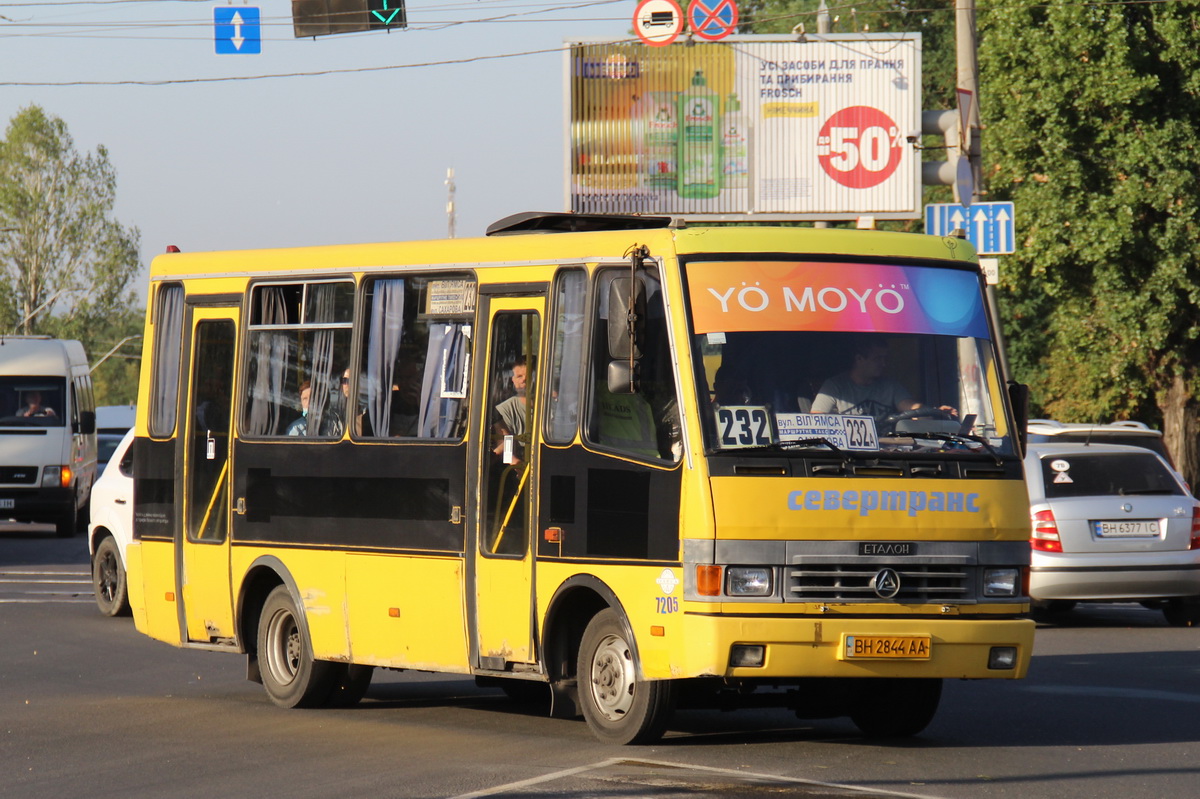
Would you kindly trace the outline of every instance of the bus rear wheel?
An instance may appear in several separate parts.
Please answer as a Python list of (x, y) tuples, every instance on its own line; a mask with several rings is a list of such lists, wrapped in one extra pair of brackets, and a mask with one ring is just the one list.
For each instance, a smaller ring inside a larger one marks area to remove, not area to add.
[(320, 706), (327, 701), (338, 675), (329, 662), (314, 660), (310, 641), (296, 606), (287, 588), (281, 585), (272, 590), (265, 601), (259, 621), (257, 640), (257, 653), (260, 673), (264, 687), (273, 703), (281, 707), (296, 708)]
[(616, 612), (610, 608), (599, 612), (589, 623), (582, 637), (577, 663), (580, 704), (589, 727), (600, 740), (617, 745), (649, 743), (661, 738), (674, 708), (674, 691), (672, 681), (641, 681), (637, 679), (638, 667), (629, 633)]
[(882, 678), (860, 680), (861, 688), (857, 689), (853, 707), (850, 714), (851, 720), (867, 738), (898, 738), (918, 735), (932, 720), (938, 707), (942, 690), (942, 680), (934, 678)]

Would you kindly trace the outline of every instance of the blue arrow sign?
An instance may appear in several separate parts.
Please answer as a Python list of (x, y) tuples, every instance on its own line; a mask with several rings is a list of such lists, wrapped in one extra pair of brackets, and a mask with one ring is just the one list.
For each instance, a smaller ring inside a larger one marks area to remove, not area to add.
[(968, 207), (957, 204), (927, 204), (925, 211), (925, 229), (928, 234), (942, 236), (948, 235), (954, 228), (966, 230), (968, 240), (974, 245), (979, 255), (991, 255), (1012, 254), (1015, 249), (1015, 211), (1013, 202), (975, 203)]
[(260, 9), (256, 7), (236, 6), (220, 6), (213, 9), (215, 50), (216, 54), (261, 54), (261, 32)]

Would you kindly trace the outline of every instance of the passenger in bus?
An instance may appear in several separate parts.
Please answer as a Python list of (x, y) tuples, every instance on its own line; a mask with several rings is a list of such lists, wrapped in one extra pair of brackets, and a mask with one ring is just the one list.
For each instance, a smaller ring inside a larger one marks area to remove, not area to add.
[[(921, 408), (922, 404), (912, 398), (907, 389), (898, 381), (884, 377), (888, 361), (888, 345), (878, 339), (864, 337), (855, 340), (850, 349), (851, 365), (848, 370), (826, 380), (812, 403), (811, 412), (815, 414), (835, 413), (845, 415), (873, 416), (879, 422), (895, 413)], [(940, 410), (957, 417), (957, 410), (948, 406), (940, 406)]]
[(393, 377), (388, 435), (392, 437), (416, 437), (418, 433), (422, 386), (422, 366), (420, 362), (418, 349), (412, 348), (403, 348), (399, 354)]
[(510, 364), (511, 382), (515, 395), (499, 403), (496, 408), (493, 429), (497, 443), (492, 450), (495, 455), (502, 455), (504, 450), (504, 437), (511, 435), (517, 439), (513, 462), (519, 462), (524, 452), (524, 445), (519, 439), (524, 434), (527, 415), (527, 362), (525, 356), (519, 356)]
[(726, 362), (718, 368), (713, 380), (713, 386), (716, 405), (745, 405), (750, 403), (752, 399), (748, 376), (745, 371), (734, 364)]
[(292, 422), (287, 429), (286, 434), (289, 436), (307, 436), (307, 420), (309, 405), (311, 394), (311, 382), (306, 380), (300, 386), (299, 396), (302, 412), (301, 417)]
[(56, 412), (50, 407), (44, 405), (42, 392), (38, 390), (31, 390), (25, 393), (25, 399), (26, 405), (19, 410), (17, 414), (20, 417), (53, 417), (57, 416)]

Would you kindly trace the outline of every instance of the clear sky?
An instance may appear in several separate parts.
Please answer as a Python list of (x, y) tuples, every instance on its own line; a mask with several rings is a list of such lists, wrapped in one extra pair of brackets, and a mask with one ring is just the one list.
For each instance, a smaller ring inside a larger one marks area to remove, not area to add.
[(293, 37), (290, 0), (247, 3), (261, 9), (263, 37), (261, 55), (215, 55), (213, 13), (220, 3), (185, 0), (89, 0), (41, 2), (0, 0), (0, 115), (5, 125), (23, 107), (35, 103), (66, 122), (80, 152), (106, 146), (118, 177), (117, 220), (140, 229), (143, 266), (170, 244), (192, 251), (446, 237), (446, 171), (455, 168), (458, 236), (481, 235), (490, 222), (521, 210), (564, 210), (564, 38), (630, 38), (635, 0), (540, 2), (533, 0), (408, 0), (409, 29), (303, 39)]

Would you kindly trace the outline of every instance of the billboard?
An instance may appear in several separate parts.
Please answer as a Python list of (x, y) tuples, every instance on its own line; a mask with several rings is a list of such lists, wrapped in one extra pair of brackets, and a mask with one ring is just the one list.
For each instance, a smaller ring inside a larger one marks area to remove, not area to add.
[(626, 42), (568, 42), (568, 208), (575, 212), (668, 214), (696, 220), (847, 219), (868, 215), (886, 219), (916, 219), (922, 215), (920, 154), (905, 138), (921, 128), (921, 34), (824, 34), (799, 41), (772, 36), (739, 36), (712, 43), (689, 42), (656, 47)]

